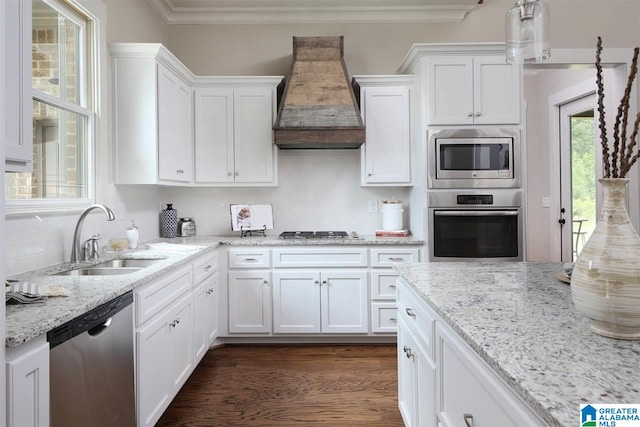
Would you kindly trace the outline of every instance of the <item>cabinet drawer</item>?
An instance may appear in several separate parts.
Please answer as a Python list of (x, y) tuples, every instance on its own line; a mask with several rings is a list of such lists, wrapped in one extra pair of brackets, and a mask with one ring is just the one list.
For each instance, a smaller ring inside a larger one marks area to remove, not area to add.
[(182, 294), (191, 289), (193, 280), (192, 266), (188, 265), (153, 282), (147, 284), (139, 289), (134, 290), (134, 301), (135, 307), (136, 325), (139, 326), (159, 312)]
[(217, 254), (213, 252), (212, 254), (206, 255), (194, 261), (193, 266), (193, 272), (194, 286), (200, 283), (205, 279), (209, 277), (216, 272), (217, 268)]
[(371, 271), (371, 298), (374, 300), (396, 300), (396, 289), (398, 274), (394, 270), (388, 269), (383, 270)]
[(261, 248), (234, 248), (229, 250), (228, 254), (229, 258), (229, 268), (269, 268), (270, 264), (269, 249)]
[(366, 248), (351, 247), (353, 248), (319, 248), (309, 249), (303, 248), (289, 249), (273, 249), (273, 259), (274, 267), (296, 268), (313, 267), (320, 267), (324, 268), (335, 267), (368, 267), (367, 252)]
[(371, 249), (371, 267), (391, 267), (394, 262), (419, 262), (419, 248), (404, 248), (402, 249)]
[(398, 311), (395, 303), (372, 303), (371, 306), (372, 333), (396, 333), (397, 329), (397, 321)]
[(420, 344), (433, 360), (433, 342), (435, 318), (426, 304), (410, 287), (400, 279), (398, 280), (397, 297), (398, 316), (403, 318), (408, 326), (413, 329), (416, 337), (421, 339)]

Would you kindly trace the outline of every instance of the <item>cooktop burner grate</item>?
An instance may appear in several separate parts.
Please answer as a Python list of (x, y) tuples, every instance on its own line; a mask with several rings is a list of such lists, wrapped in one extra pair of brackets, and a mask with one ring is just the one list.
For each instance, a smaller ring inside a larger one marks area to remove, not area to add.
[(280, 234), (279, 237), (285, 239), (311, 239), (315, 238), (319, 239), (338, 238), (345, 238), (350, 237), (348, 233), (344, 231), (315, 231), (317, 232), (309, 231), (285, 231)]

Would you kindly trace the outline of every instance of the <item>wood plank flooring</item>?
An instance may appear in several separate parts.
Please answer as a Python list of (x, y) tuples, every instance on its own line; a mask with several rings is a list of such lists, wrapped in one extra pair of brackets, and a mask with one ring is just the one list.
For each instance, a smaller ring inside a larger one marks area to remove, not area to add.
[(264, 346), (227, 346), (210, 350), (156, 425), (193, 427), (216, 426), (307, 426), (358, 427), (403, 427), (397, 404), (397, 373), (396, 350), (395, 345), (317, 345), (309, 346)]

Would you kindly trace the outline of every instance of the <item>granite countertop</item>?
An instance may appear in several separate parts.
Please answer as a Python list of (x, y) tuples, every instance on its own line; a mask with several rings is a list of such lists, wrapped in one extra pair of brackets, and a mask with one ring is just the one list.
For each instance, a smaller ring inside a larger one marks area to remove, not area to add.
[[(21, 281), (26, 281), (38, 285), (59, 285), (69, 292), (69, 297), (51, 297), (43, 304), (16, 305), (10, 304), (6, 306), (6, 326), (5, 347), (16, 347), (76, 317), (137, 287), (145, 284), (173, 269), (189, 262), (206, 252), (214, 249), (220, 245), (235, 246), (306, 246), (331, 245), (423, 245), (424, 241), (411, 237), (397, 238), (368, 235), (358, 238), (332, 239), (289, 240), (279, 239), (275, 236), (241, 238), (237, 236), (202, 236), (154, 240), (149, 245), (160, 242), (196, 246), (203, 246), (201, 250), (181, 251), (150, 249), (143, 243), (138, 250), (125, 251), (119, 254), (112, 253), (101, 256), (99, 260), (89, 263), (81, 263), (74, 266), (70, 263), (63, 263), (17, 275), (11, 278)], [(150, 266), (130, 274), (106, 276), (59, 276), (54, 273), (81, 267), (85, 267), (118, 257), (135, 258), (165, 258)]]
[(640, 342), (611, 339), (597, 335), (590, 331), (588, 321), (575, 310), (571, 297), (570, 286), (556, 279), (556, 273), (563, 271), (561, 263), (405, 263), (394, 266), (400, 274), (444, 320), (454, 330), (512, 387), (543, 419), (553, 426), (570, 426), (580, 422), (579, 404), (631, 404), (640, 402)]

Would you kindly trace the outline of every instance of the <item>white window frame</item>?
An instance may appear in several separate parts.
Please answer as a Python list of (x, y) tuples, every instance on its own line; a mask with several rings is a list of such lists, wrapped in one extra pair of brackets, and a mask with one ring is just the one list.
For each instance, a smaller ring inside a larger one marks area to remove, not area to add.
[[(73, 0), (69, 0), (68, 4), (58, 0), (40, 0), (44, 3), (73, 22), (80, 27), (79, 52), (85, 58), (81, 62), (79, 72), (83, 76), (79, 79), (80, 91), (79, 105), (32, 88), (32, 96), (31, 101), (37, 101), (86, 117), (87, 135), (86, 143), (87, 159), (87, 198), (62, 199), (37, 199), (17, 200), (5, 198), (5, 216), (17, 216), (35, 214), (79, 212), (95, 202), (95, 191), (96, 159), (95, 161), (98, 109), (101, 90), (98, 75), (100, 68), (98, 63), (100, 56), (99, 48), (102, 44), (100, 38), (101, 34), (98, 28), (99, 21), (83, 7)], [(86, 22), (77, 17), (76, 13), (80, 13), (88, 17)]]

